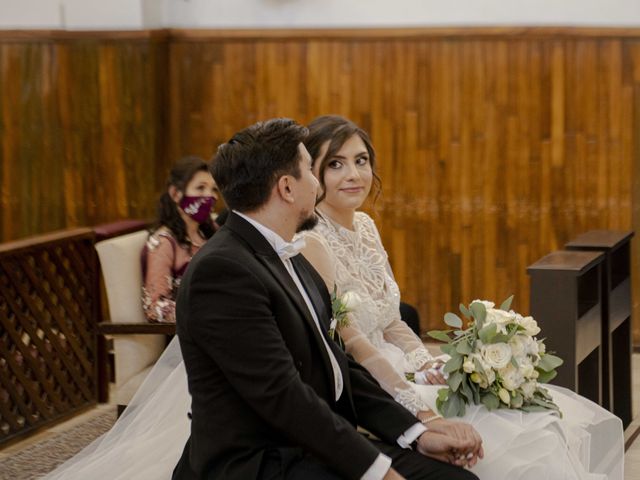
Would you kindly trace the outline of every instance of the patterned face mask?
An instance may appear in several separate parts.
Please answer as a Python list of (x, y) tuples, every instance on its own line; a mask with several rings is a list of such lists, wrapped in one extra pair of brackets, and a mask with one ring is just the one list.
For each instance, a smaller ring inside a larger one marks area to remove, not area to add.
[(179, 205), (182, 210), (194, 220), (198, 223), (204, 223), (211, 211), (211, 210), (215, 204), (215, 198), (211, 196), (184, 196), (180, 201)]

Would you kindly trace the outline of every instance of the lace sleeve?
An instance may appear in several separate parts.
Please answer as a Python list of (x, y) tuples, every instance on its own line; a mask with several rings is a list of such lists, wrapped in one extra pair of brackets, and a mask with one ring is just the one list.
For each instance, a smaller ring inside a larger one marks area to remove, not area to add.
[(368, 370), (386, 392), (390, 394), (395, 400), (414, 414), (422, 410), (429, 410), (430, 407), (423, 402), (408, 380), (404, 376), (397, 372), (389, 362), (355, 325), (351, 325), (340, 329), (340, 334), (344, 341), (347, 352), (353, 356), (355, 360)]
[(413, 371), (418, 371), (425, 363), (433, 358), (425, 347), (420, 339), (408, 326), (405, 322), (399, 319), (395, 319), (384, 328), (384, 336), (386, 340), (400, 348), (405, 354), (405, 359), (408, 365), (410, 365)]
[(174, 249), (170, 239), (162, 235), (150, 237), (146, 245), (147, 251), (147, 266), (142, 295), (144, 313), (149, 322), (175, 323), (175, 300), (173, 296), (173, 266), (175, 258)]

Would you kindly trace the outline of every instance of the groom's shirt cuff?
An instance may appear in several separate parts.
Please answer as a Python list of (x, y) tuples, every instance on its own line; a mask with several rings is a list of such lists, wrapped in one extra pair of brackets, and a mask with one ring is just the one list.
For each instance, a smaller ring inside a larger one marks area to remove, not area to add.
[[(380, 453), (374, 462), (360, 479), (363, 480), (382, 480), (391, 467), (392, 462), (391, 458), (381, 453)], [(398, 445), (405, 449), (411, 448), (411, 444), (423, 433), (428, 429), (421, 423), (416, 423), (402, 434), (397, 440)]]
[(384, 454), (380, 453), (374, 462), (364, 474), (361, 478), (361, 480), (382, 480), (389, 470), (391, 466), (392, 462), (391, 458)]
[(416, 423), (411, 427), (404, 432), (397, 440), (398, 445), (404, 449), (411, 448), (411, 444), (423, 433), (428, 430), (423, 423)]

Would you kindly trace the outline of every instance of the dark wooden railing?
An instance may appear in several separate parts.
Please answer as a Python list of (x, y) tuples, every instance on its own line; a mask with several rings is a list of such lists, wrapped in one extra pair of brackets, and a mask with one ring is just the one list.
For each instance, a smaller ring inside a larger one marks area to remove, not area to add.
[(66, 418), (96, 402), (97, 388), (96, 340), (95, 325), (97, 314), (97, 263), (94, 247), (94, 232), (87, 227), (59, 232), (8, 243), (0, 244), (0, 445)]

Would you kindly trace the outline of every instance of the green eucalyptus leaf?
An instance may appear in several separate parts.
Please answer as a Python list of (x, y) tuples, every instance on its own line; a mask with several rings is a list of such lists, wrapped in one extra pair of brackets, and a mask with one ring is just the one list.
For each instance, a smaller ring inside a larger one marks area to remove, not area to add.
[(451, 359), (447, 361), (444, 367), (444, 372), (450, 374), (461, 368), (463, 363), (463, 356), (462, 356), (458, 354), (456, 355), (452, 355)]
[(464, 305), (465, 304), (460, 303), (459, 308), (461, 312), (464, 316), (468, 318), (472, 317), (472, 315), (468, 308)]
[(500, 404), (498, 397), (494, 394), (490, 392), (489, 392), (482, 395), (481, 400), (482, 404), (490, 411), (498, 408)]
[(457, 344), (456, 349), (457, 352), (463, 355), (467, 355), (471, 353), (472, 351), (471, 347), (467, 341), (466, 340), (462, 340)]
[(457, 392), (463, 379), (463, 374), (458, 371), (454, 371), (449, 377), (447, 381), (447, 382), (450, 387), (452, 391)]
[(509, 297), (501, 304), (500, 309), (501, 310), (505, 311), (509, 311), (514, 295), (512, 295)]
[(444, 320), (446, 324), (454, 328), (461, 328), (463, 324), (462, 319), (457, 315), (453, 313), (449, 312), (444, 315)]
[(450, 356), (456, 352), (456, 346), (452, 344), (445, 344), (440, 347), (440, 348), (443, 353), (450, 355)]
[(486, 317), (486, 309), (483, 303), (477, 302), (471, 303), (470, 309), (473, 317), (479, 324), (483, 324)]
[(544, 412), (548, 410), (547, 408), (542, 407), (538, 405), (525, 405), (520, 408), (520, 409), (526, 412), (531, 412), (529, 413), (536, 412)]
[(538, 383), (548, 383), (554, 378), (558, 375), (556, 371), (545, 372), (540, 370), (538, 370), (539, 374), (538, 378), (536, 379)]
[(464, 401), (459, 394), (455, 392), (451, 392), (447, 399), (443, 405), (443, 416), (448, 418), (456, 416), (463, 416), (465, 412), (465, 405)]
[(470, 381), (467, 374), (462, 374), (463, 379), (462, 380), (460, 388), (462, 394), (466, 399), (468, 403), (473, 402), (475, 403), (474, 398), (474, 391), (470, 385)]
[(431, 337), (435, 339), (446, 343), (450, 342), (451, 338), (449, 337), (447, 333), (448, 331), (433, 330), (426, 333)]
[(551, 354), (542, 355), (537, 367), (546, 372), (549, 372), (560, 366), (564, 363), (561, 358)]
[(442, 400), (446, 400), (449, 394), (450, 390), (449, 388), (442, 388), (438, 390), (438, 398)]
[(496, 324), (492, 323), (485, 326), (478, 332), (478, 336), (483, 343), (486, 344), (492, 343), (492, 341), (496, 334), (497, 328)]

